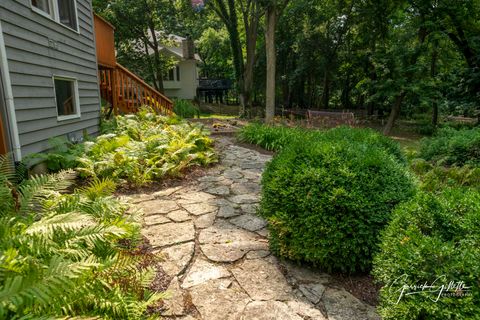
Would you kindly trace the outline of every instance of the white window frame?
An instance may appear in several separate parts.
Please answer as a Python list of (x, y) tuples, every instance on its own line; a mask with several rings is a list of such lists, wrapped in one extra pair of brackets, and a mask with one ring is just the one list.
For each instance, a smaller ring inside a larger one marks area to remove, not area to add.
[(77, 0), (73, 0), (74, 6), (76, 25), (76, 29), (71, 28), (71, 27), (61, 23), (58, 5), (58, 1), (63, 1), (61, 0), (48, 0), (51, 13), (48, 13), (34, 6), (31, 0), (29, 0), (32, 11), (41, 15), (54, 21), (58, 24), (76, 33), (80, 34), (79, 21), (77, 4)]
[[(62, 121), (80, 118), (81, 116), (80, 100), (79, 93), (78, 83), (78, 79), (74, 78), (75, 77), (70, 77), (59, 75), (53, 75), (52, 78), (54, 93), (54, 97), (55, 105), (57, 116), (57, 121)], [(58, 106), (57, 101), (55, 84), (55, 80), (60, 80), (73, 82), (74, 86), (73, 95), (74, 93), (74, 105), (75, 113), (70, 115), (59, 115), (58, 112)]]

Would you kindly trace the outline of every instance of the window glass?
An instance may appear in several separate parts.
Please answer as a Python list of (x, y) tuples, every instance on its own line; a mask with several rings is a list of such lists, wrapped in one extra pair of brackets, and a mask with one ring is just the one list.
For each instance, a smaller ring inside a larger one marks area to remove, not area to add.
[(77, 30), (77, 23), (76, 18), (75, 5), (74, 0), (58, 0), (58, 7), (60, 23), (61, 23), (75, 30)]
[(180, 67), (178, 66), (176, 66), (176, 73), (177, 79), (175, 80), (180, 81)]
[(58, 116), (65, 116), (72, 115), (76, 114), (76, 107), (75, 88), (75, 84), (73, 80), (55, 79), (55, 90)]
[(37, 8), (47, 13), (47, 14), (51, 14), (50, 5), (50, 0), (32, 0), (32, 5)]

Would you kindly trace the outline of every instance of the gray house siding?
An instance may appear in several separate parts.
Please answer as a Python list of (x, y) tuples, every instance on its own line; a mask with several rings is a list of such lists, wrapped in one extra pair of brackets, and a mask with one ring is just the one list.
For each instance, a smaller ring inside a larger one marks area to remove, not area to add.
[[(30, 0), (1, 0), (0, 5), (0, 22), (2, 26), (6, 49), (17, 120), (20, 142), (23, 155), (43, 151), (49, 148), (48, 140), (53, 137), (74, 133), (79, 137), (85, 129), (90, 134), (96, 134), (99, 129), (100, 99), (99, 95), (92, 9), (91, 0), (77, 0), (78, 33), (63, 26), (55, 21), (36, 12), (31, 9)], [(55, 101), (53, 75), (68, 77), (77, 79), (81, 114), (80, 118), (58, 121), (57, 112)]]

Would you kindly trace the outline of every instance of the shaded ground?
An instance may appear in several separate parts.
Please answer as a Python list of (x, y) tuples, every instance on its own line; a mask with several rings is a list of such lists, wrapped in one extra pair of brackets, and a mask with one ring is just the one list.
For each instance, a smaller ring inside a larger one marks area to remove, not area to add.
[[(220, 164), (205, 171), (203, 175), (199, 175), (176, 185), (156, 190), (152, 188), (139, 193), (127, 195), (134, 208), (144, 212), (145, 222), (143, 233), (154, 249), (154, 253), (162, 258), (162, 285), (167, 286), (170, 296), (160, 308), (161, 314), (167, 319), (203, 319), (207, 320), (248, 319), (379, 319), (373, 307), (361, 301), (348, 292), (343, 286), (346, 282), (323, 273), (282, 261), (271, 255), (268, 246), (268, 232), (265, 221), (255, 214), (259, 199), (261, 174), (266, 163), (272, 156), (237, 145), (232, 138), (218, 136), (217, 143), (221, 157)], [(358, 281), (358, 288), (368, 287)]]

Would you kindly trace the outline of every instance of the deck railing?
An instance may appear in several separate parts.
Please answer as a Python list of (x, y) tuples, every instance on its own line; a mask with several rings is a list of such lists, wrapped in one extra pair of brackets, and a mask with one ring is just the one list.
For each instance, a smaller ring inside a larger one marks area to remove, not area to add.
[(112, 110), (115, 114), (124, 113), (122, 114), (136, 113), (140, 107), (145, 105), (149, 106), (158, 113), (167, 115), (173, 113), (173, 102), (148, 84), (139, 77), (123, 66), (117, 63), (116, 69), (103, 69), (99, 70), (101, 97), (112, 105)]

